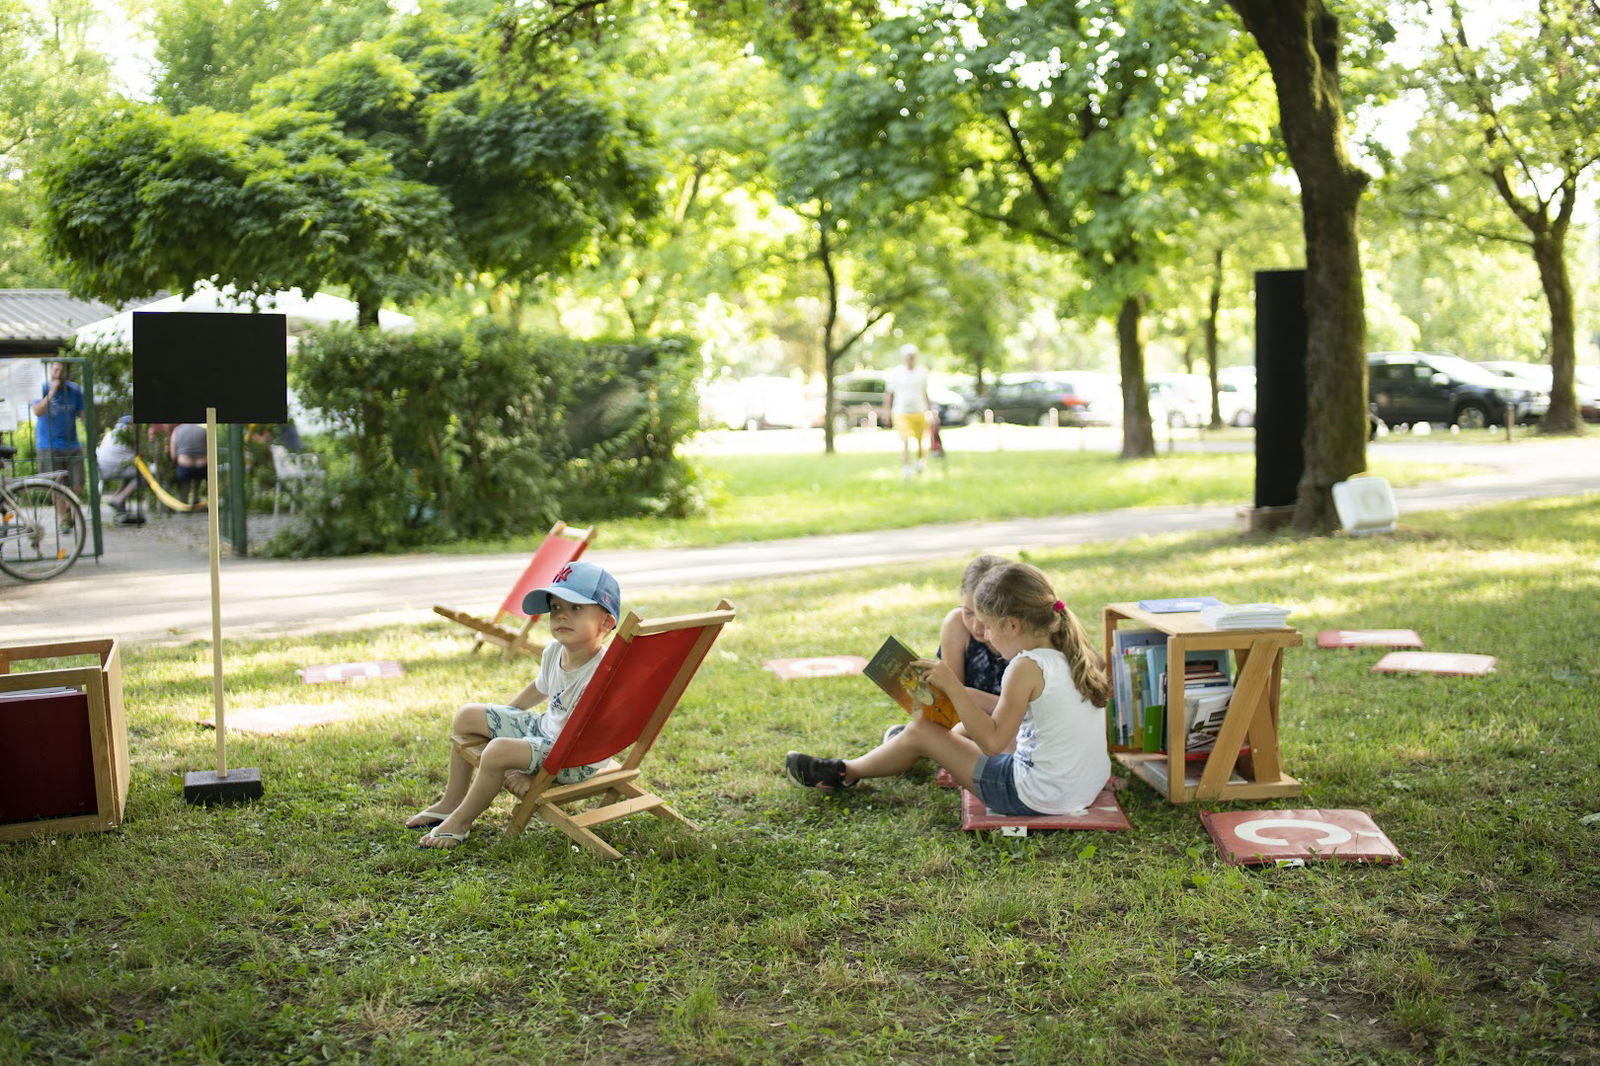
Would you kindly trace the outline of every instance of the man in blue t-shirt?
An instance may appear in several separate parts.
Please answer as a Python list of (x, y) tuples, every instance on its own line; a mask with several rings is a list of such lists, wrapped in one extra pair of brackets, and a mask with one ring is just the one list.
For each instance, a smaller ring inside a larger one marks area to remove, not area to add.
[(81, 387), (71, 381), (69, 365), (59, 361), (50, 363), (48, 380), (42, 386), (41, 398), (31, 406), (36, 417), (35, 434), (39, 473), (67, 470), (67, 483), (74, 491), (81, 492), (84, 478), (83, 454), (76, 424), (84, 409), (84, 396)]

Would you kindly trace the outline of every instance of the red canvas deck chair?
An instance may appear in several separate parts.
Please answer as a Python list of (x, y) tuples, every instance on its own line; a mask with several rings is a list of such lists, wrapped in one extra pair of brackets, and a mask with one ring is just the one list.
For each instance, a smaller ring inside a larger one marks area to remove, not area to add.
[(521, 654), (539, 654), (543, 646), (531, 639), (532, 631), (541, 615), (526, 615), (522, 609), (523, 600), (529, 591), (549, 584), (560, 569), (583, 554), (594, 534), (593, 528), (577, 529), (558, 521), (553, 526), (493, 618), (489, 620), (439, 605), (433, 607), (434, 612), (474, 630), (476, 637), (472, 651), (485, 644), (501, 648), (506, 659)]
[[(675, 706), (724, 625), (736, 616), (726, 599), (713, 611), (646, 622), (629, 612), (527, 793), (519, 799), (506, 829), (508, 837), (521, 832), (533, 816), (544, 820), (590, 851), (607, 858), (620, 859), (620, 853), (592, 832), (591, 827), (645, 811), (696, 830), (700, 827), (638, 784), (639, 764), (649, 752)], [(561, 768), (589, 765), (608, 760), (605, 767), (585, 781), (570, 785), (556, 785), (554, 776)], [(482, 742), (459, 736), (453, 738), (455, 749), (476, 766), (482, 753)], [(600, 796), (598, 805), (571, 813), (562, 807)], [(628, 749), (620, 763), (613, 757)]]

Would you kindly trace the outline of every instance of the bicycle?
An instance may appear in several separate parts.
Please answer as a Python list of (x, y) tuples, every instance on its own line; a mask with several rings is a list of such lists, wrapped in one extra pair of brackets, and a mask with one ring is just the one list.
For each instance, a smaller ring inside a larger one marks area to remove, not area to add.
[[(82, 553), (86, 534), (87, 518), (82, 502), (60, 479), (66, 476), (65, 470), (10, 479), (0, 472), (0, 571), (22, 581), (42, 581), (63, 573), (73, 565)], [(17, 449), (11, 446), (0, 446), (0, 471), (12, 464)]]

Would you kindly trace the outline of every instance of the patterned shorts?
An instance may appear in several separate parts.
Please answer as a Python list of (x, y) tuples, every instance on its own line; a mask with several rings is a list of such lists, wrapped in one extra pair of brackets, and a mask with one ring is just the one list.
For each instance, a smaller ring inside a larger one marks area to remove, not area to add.
[[(536, 775), (554, 744), (553, 740), (545, 738), (540, 731), (539, 722), (544, 712), (524, 710), (505, 705), (486, 705), (485, 710), (488, 732), (491, 737), (521, 740), (527, 742), (530, 748), (530, 761), (526, 772)], [(557, 784), (565, 785), (578, 783), (592, 776), (596, 771), (593, 766), (564, 767), (555, 774)]]

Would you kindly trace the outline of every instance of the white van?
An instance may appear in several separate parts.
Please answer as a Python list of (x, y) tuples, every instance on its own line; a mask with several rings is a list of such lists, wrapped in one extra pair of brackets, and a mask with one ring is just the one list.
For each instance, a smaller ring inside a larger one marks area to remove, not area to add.
[(820, 408), (800, 382), (782, 376), (754, 376), (741, 379), (724, 379), (709, 383), (701, 389), (701, 419), (709, 426), (723, 426), (753, 430), (768, 428), (809, 428), (820, 424)]

